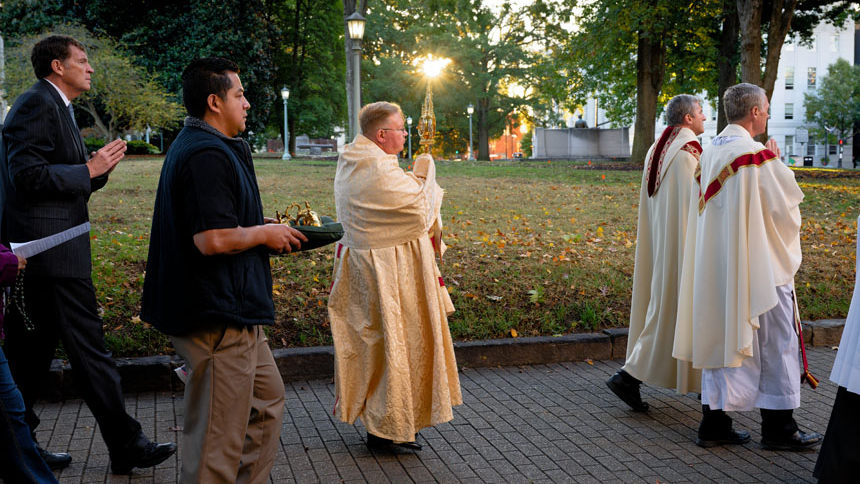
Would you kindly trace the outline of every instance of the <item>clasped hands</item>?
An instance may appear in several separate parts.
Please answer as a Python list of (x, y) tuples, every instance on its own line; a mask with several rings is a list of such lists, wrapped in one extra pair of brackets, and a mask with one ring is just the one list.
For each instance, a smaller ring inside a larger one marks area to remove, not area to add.
[(110, 173), (124, 156), (127, 149), (127, 144), (125, 140), (117, 139), (107, 144), (102, 148), (95, 152), (91, 152), (91, 157), (86, 164), (90, 174), (90, 178), (96, 178)]
[(765, 147), (774, 153), (779, 158), (781, 158), (781, 152), (775, 139), (771, 138), (766, 142)]

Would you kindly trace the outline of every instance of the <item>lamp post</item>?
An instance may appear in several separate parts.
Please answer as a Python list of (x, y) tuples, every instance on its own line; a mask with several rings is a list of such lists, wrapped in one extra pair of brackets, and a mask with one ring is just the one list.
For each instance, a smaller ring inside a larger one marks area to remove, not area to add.
[(288, 120), (287, 105), (290, 92), (289, 89), (284, 86), (281, 90), (281, 96), (283, 100), (284, 108), (284, 152), (281, 160), (290, 160), (291, 158), (289, 151), (289, 141)]
[(473, 161), (475, 159), (473, 151), (472, 124), (472, 115), (474, 111), (474, 106), (470, 103), (467, 107), (467, 112), (469, 116), (469, 154), (468, 159)]
[[(828, 160), (829, 162), (829, 136), (834, 133), (837, 129), (834, 125), (834, 127), (828, 127), (824, 124), (824, 129), (826, 130), (825, 137), (825, 155), (824, 155)], [(841, 168), (841, 166), (838, 167)]]
[[(0, 36), (0, 85), (5, 85), (5, 63), (4, 40), (1, 34)], [(0, 126), (5, 122), (5, 118), (8, 111), (8, 107), (6, 97), (6, 93), (5, 89), (0, 88)]]
[(412, 120), (411, 116), (407, 117), (406, 121), (408, 126), (408, 158), (411, 162), (412, 158), (411, 135), (411, 130)]
[(361, 43), (364, 33), (366, 20), (356, 9), (346, 20), (350, 38), (352, 43), (353, 61), (353, 105), (351, 121), (352, 130), (351, 137), (353, 140), (360, 132), (358, 113), (361, 106), (360, 69)]

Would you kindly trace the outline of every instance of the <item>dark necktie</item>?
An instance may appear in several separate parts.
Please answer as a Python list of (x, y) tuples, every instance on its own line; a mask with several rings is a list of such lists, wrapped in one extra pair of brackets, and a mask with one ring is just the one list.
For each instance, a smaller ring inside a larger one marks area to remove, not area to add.
[(76, 131), (80, 131), (79, 130), (78, 126), (75, 120), (75, 118), (73, 106), (70, 102), (67, 107), (68, 110), (74, 125)]

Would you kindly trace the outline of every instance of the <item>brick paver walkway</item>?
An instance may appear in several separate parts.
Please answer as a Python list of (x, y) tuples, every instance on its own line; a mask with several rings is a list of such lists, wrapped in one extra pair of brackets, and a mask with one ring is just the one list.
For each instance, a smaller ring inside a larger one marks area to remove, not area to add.
[[(693, 443), (700, 415), (700, 405), (694, 396), (678, 396), (669, 391), (643, 386), (643, 396), (652, 408), (646, 415), (632, 412), (605, 388), (604, 380), (619, 367), (620, 361), (585, 363), (565, 363), (541, 366), (463, 370), (461, 378), (465, 404), (457, 408), (453, 422), (421, 431), (422, 452), (390, 454), (370, 452), (364, 444), (364, 430), (333, 419), (333, 384), (328, 381), (297, 382), (287, 386), (286, 412), (279, 453), (270, 479), (275, 483), (415, 483), (432, 482), (471, 483), (705, 483), (756, 482), (785, 483), (811, 482), (817, 452), (779, 453), (761, 449), (758, 412), (735, 414), (735, 426), (751, 430), (754, 441), (743, 446), (702, 449)], [(180, 454), (154, 469), (138, 471), (132, 476), (111, 476), (107, 451), (88, 408), (77, 399), (60, 404), (42, 404), (39, 438), (50, 450), (72, 452), (74, 463), (58, 474), (62, 483), (176, 483)], [(127, 396), (128, 410), (140, 420), (146, 433), (160, 441), (179, 439), (182, 422), (182, 395), (144, 393)], [(827, 379), (836, 352), (826, 348), (816, 348), (809, 351), (810, 365), (823, 384), (815, 391), (804, 386), (801, 409), (795, 414), (803, 429), (825, 432), (836, 388)]]

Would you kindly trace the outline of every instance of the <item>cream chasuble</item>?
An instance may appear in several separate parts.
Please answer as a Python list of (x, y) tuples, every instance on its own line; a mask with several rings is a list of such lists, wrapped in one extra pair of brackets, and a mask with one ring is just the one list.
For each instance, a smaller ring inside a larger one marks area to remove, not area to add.
[(370, 434), (396, 441), (414, 441), (416, 432), (422, 428), (449, 421), (453, 418), (452, 406), (462, 404), (458, 373), (447, 318), (454, 309), (435, 260), (436, 254), (442, 255), (440, 210), (443, 194), (435, 179), (435, 166), (430, 155), (418, 156), (414, 172), (404, 172), (398, 165), (396, 155), (388, 155), (366, 137), (358, 135), (353, 143), (347, 145), (339, 158), (334, 185), (337, 216), (344, 229), (344, 236), (335, 246), (333, 281), (328, 305), (335, 350), (335, 370), (336, 414), (342, 421), (353, 423), (359, 416)]
[(674, 388), (681, 394), (700, 390), (701, 371), (693, 369), (690, 363), (672, 358), (678, 300), (678, 288), (683, 261), (686, 230), (693, 191), (694, 175), (702, 149), (692, 129), (669, 126), (645, 156), (647, 161), (643, 174), (639, 202), (637, 239), (630, 320), (626, 360), (624, 370), (634, 377), (647, 383), (667, 388)]
[[(855, 277), (855, 285), (852, 299), (833, 368), (829, 379), (839, 386), (845, 387), (850, 392), (860, 395), (860, 278)], [(860, 232), (858, 232), (857, 256), (856, 261), (860, 262)], [(860, 218), (858, 218), (858, 227), (860, 227)]]
[(707, 146), (700, 160), (700, 172), (697, 176), (698, 199), (691, 204), (686, 243), (673, 356), (693, 363), (694, 368), (739, 367), (744, 359), (752, 356), (754, 331), (759, 328), (758, 317), (778, 304), (777, 286), (791, 284), (802, 259), (799, 234), (801, 221), (799, 207), (803, 194), (795, 181), (793, 172), (781, 162), (775, 154), (753, 139), (747, 130), (731, 123)]

